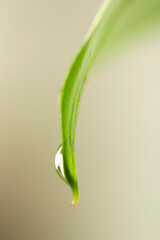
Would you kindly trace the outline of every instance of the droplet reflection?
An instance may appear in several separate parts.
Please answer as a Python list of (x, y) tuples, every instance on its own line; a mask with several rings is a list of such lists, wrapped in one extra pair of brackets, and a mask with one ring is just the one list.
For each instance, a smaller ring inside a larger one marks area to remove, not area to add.
[(62, 145), (58, 148), (55, 158), (55, 167), (57, 172), (62, 179), (66, 182), (67, 182), (64, 172), (63, 159), (62, 148), (63, 150)]

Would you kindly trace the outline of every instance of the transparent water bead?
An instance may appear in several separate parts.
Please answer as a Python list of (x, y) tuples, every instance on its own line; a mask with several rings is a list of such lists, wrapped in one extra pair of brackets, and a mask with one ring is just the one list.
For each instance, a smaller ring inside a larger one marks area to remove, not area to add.
[(76, 186), (77, 188), (68, 182), (65, 176), (64, 169), (64, 165), (63, 152), (63, 148), (61, 144), (57, 151), (55, 158), (55, 167), (58, 174), (61, 178), (64, 181), (68, 184), (69, 184), (72, 190), (73, 194), (73, 200), (71, 204), (71, 205), (75, 205), (77, 203), (78, 199), (78, 185)]
[(67, 182), (64, 172), (63, 158), (62, 149), (63, 149), (61, 144), (57, 151), (55, 158), (55, 167), (58, 174), (65, 182)]

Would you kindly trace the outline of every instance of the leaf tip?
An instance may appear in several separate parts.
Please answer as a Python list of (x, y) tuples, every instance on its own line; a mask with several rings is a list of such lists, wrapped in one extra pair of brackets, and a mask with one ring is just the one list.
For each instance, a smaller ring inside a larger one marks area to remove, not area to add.
[(73, 195), (73, 199), (71, 203), (72, 206), (74, 206), (78, 203), (79, 197), (79, 192), (78, 185), (76, 188), (72, 188)]

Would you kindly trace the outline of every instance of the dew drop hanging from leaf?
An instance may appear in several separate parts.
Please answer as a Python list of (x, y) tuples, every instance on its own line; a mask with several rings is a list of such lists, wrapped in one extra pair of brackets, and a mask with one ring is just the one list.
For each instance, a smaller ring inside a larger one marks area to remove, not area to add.
[(55, 167), (58, 174), (61, 178), (61, 179), (67, 183), (67, 180), (64, 173), (64, 170), (63, 157), (62, 145), (61, 144), (57, 151), (55, 158)]

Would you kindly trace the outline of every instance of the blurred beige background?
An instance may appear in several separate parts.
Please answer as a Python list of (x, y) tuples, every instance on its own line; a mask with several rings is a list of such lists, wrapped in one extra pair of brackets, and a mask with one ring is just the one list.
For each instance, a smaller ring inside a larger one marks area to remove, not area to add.
[(94, 0), (70, 0), (66, 1), (50, 0), (43, 1), (19, 0), (0, 0), (0, 153), (0, 240), (58, 240), (87, 239), (132, 240), (160, 240), (160, 234), (160, 113), (160, 35), (155, 33), (112, 60), (103, 71), (91, 77), (86, 86), (81, 102), (76, 135), (76, 158), (80, 190), (80, 201), (76, 207), (69, 206), (72, 199), (71, 190), (59, 178), (54, 168), (54, 158), (57, 148), (61, 142), (61, 135), (59, 111), (59, 101), (61, 88), (68, 68), (94, 16), (102, 1)]

